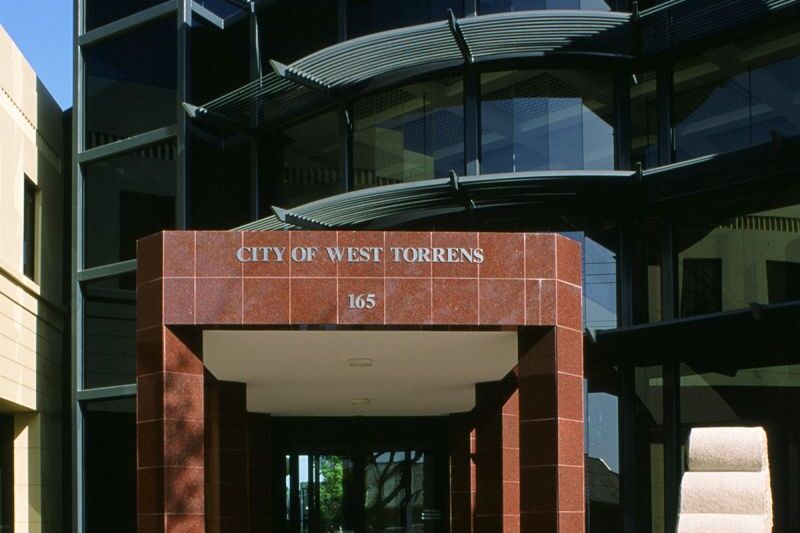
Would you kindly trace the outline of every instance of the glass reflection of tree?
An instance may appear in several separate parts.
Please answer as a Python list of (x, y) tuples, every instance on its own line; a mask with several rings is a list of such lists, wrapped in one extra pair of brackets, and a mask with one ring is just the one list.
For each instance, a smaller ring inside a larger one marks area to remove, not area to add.
[(421, 495), (422, 487), (416, 490), (412, 489), (412, 466), (423, 458), (423, 453), (418, 451), (411, 452), (393, 452), (368, 454), (365, 467), (367, 531), (384, 531), (402, 528), (407, 518), (406, 511), (413, 501)]
[(340, 531), (342, 524), (342, 515), (344, 464), (342, 456), (320, 456), (319, 461), (320, 482), (319, 491), (320, 521), (320, 531), (327, 533), (334, 533)]

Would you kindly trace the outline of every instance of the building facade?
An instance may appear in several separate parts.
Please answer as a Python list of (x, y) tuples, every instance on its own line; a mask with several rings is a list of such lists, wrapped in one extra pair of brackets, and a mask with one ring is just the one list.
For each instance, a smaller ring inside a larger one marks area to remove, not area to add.
[[(76, 0), (73, 142), (72, 330), (73, 526), (76, 531), (135, 531), (137, 510), (137, 240), (163, 230), (349, 230), (465, 232), (557, 232), (582, 244), (586, 531), (663, 532), (674, 530), (684, 444), (689, 428), (700, 425), (765, 425), (770, 440), (776, 531), (800, 530), (800, 465), (797, 461), (800, 426), (792, 415), (800, 384), (800, 185), (797, 152), (800, 83), (799, 3), (792, 0), (546, 1), (435, 0), (414, 2), (340, 1), (148, 0), (117, 2)], [(276, 409), (247, 397), (247, 411), (271, 415), (269, 448), (285, 462), (286, 483), (251, 493), (250, 509), (270, 509), (269, 527), (248, 515), (252, 530), (322, 531), (321, 519), (303, 520), (306, 506), (322, 514), (319, 483), (345, 468), (325, 455), (325, 435), (371, 434), (351, 416), (306, 420), (294, 408)], [(434, 528), (481, 527), (456, 520), (452, 495), (428, 511)], [(398, 439), (411, 426), (437, 442), (436, 421), (413, 416), (393, 429)], [(368, 468), (352, 443), (343, 457), (360, 457), (356, 477), (365, 483)], [(432, 479), (452, 488), (453, 474), (441, 469)], [(393, 450), (411, 456), (420, 449), (407, 446)], [(365, 503), (348, 503), (364, 517)]]
[(68, 165), (63, 158), (63, 126), (62, 111), (4, 29), (0, 26), (0, 426), (0, 529), (23, 532), (60, 531), (64, 520), (63, 497), (69, 484), (64, 482), (64, 465), (70, 463), (63, 450), (66, 443), (63, 403), (69, 384), (64, 378), (69, 363), (66, 333), (69, 328), (69, 317), (64, 296), (65, 254), (64, 197), (68, 189), (66, 175)]

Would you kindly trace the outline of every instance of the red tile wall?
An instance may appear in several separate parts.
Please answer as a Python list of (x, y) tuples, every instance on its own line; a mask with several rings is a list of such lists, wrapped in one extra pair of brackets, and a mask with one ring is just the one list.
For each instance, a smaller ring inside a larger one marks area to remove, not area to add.
[[(298, 324), (453, 325), (558, 325), (581, 330), (581, 253), (579, 243), (555, 234), (428, 232), (262, 232), (197, 231), (160, 233), (164, 249), (151, 251), (153, 236), (140, 242), (140, 301), (153, 311), (141, 318), (147, 323), (212, 325)], [(484, 263), (406, 263), (393, 261), (391, 247), (475, 247), (484, 249)], [(241, 246), (285, 246), (287, 257), (292, 249), (307, 245), (319, 248), (314, 262), (296, 262), (285, 256), (283, 262), (239, 262), (234, 255)], [(362, 263), (331, 262), (325, 247), (376, 246), (384, 250), (379, 262)], [(370, 309), (349, 309), (349, 295), (375, 294), (375, 306)], [(153, 259), (163, 262), (163, 271), (153, 267)], [(163, 300), (160, 315), (154, 301)], [(150, 259), (158, 251), (164, 256)]]

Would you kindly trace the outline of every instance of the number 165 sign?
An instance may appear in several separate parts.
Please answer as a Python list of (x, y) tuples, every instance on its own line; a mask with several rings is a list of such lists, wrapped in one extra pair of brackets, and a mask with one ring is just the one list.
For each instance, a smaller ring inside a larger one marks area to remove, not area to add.
[(371, 309), (375, 307), (376, 303), (376, 297), (374, 293), (364, 293), (360, 294), (349, 294), (347, 298), (348, 309)]

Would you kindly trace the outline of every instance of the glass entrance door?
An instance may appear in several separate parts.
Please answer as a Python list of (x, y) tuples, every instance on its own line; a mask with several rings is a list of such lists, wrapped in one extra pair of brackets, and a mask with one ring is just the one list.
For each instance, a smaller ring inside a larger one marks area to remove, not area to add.
[(436, 501), (433, 454), (412, 450), (374, 451), (338, 455), (330, 454), (285, 455), (285, 502), (283, 502), (285, 530), (292, 533), (440, 533), (444, 523), (443, 514)]

